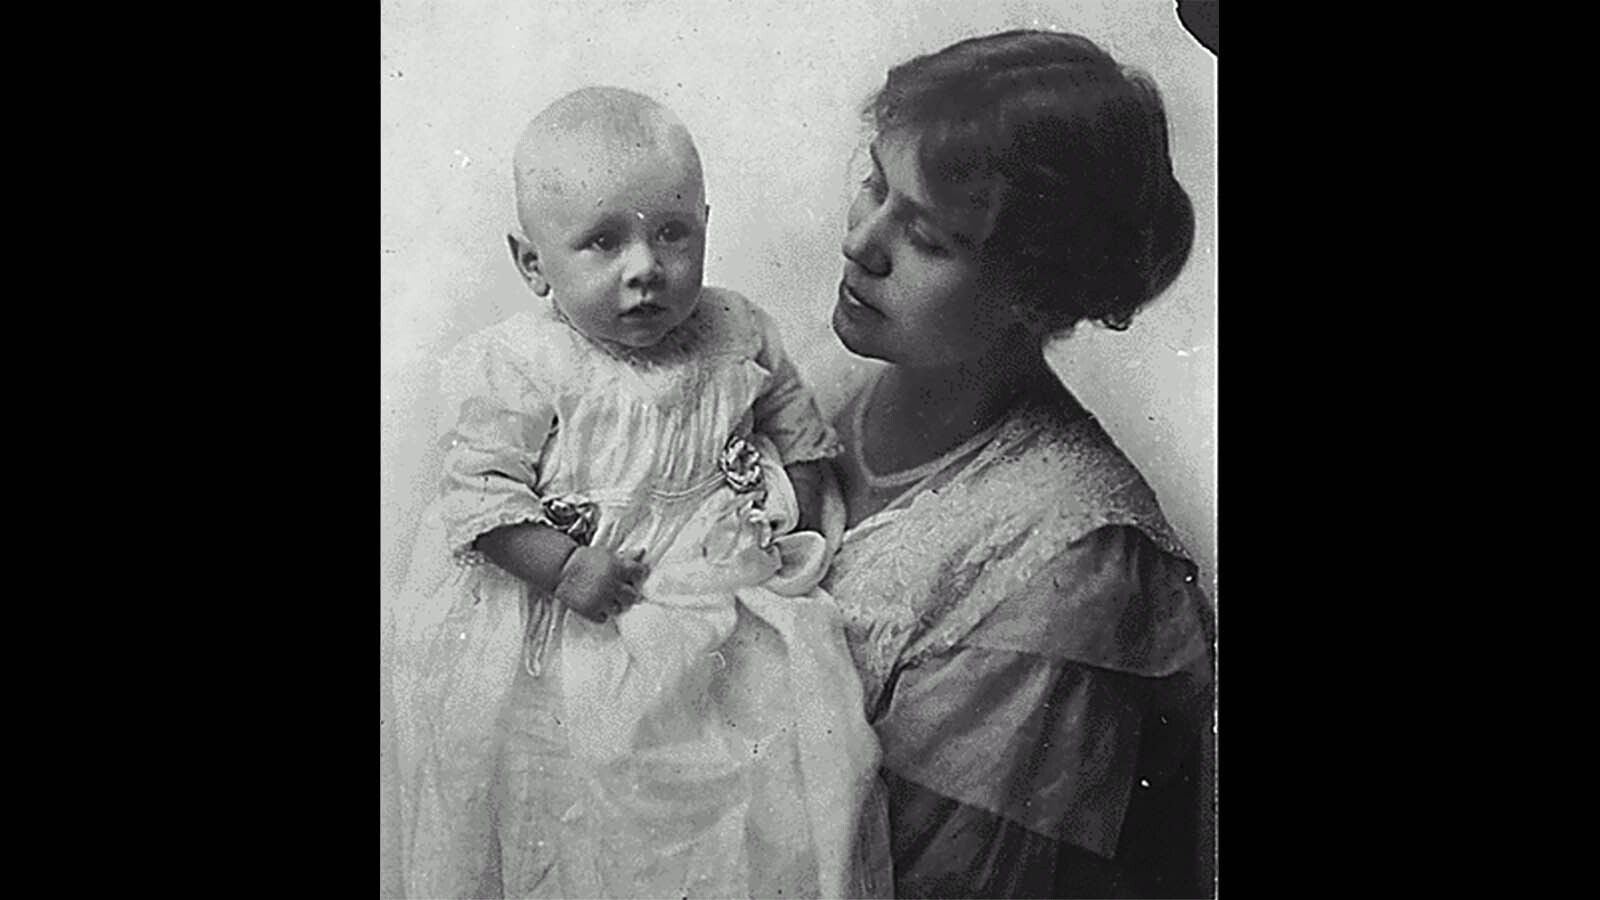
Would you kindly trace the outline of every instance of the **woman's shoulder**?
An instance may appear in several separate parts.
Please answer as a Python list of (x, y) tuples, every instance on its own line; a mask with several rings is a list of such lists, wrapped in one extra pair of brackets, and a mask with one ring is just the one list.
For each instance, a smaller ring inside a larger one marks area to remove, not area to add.
[(1203, 665), (1211, 633), (1210, 607), (1197, 583), (1193, 564), (1163, 549), (1141, 528), (1126, 524), (1100, 527), (1073, 542), (1058, 547), (1044, 567), (960, 639), (964, 645), (1005, 652), (1021, 652), (1149, 677), (1163, 677)]
[(1061, 410), (1035, 409), (1029, 414), (1025, 439), (1016, 439), (1008, 470), (997, 473), (996, 482), (1009, 485), (1029, 512), (1016, 519), (1039, 551), (1035, 569), (962, 640), (968, 645), (1032, 653), (1150, 677), (1170, 675), (1203, 660), (1207, 643), (1207, 608), (1196, 580), (1196, 569), (1167, 521), (1152, 488), (1102, 425), (1089, 413), (1064, 414)]
[(1099, 527), (1125, 525), (1143, 531), (1162, 551), (1186, 559), (1187, 554), (1167, 520), (1153, 489), (1134, 463), (1093, 415), (1075, 404), (1035, 403), (1022, 414), (1012, 451), (1004, 454), (1017, 482), (1037, 486), (1036, 500), (1041, 511), (1069, 509), (1077, 513), (1084, 535)]

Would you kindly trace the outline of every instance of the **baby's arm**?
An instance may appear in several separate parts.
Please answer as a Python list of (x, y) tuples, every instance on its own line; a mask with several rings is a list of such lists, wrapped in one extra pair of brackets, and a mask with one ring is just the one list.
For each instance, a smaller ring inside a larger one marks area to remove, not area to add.
[(456, 350), (444, 365), (444, 391), (454, 415), (444, 461), (445, 486), (441, 502), (452, 551), (474, 550), (508, 573), (563, 602), (587, 618), (602, 619), (633, 595), (631, 587), (639, 578), (638, 566), (615, 559), (609, 552), (585, 546), (545, 522), (544, 499), (537, 493), (539, 449), (555, 426), (555, 406), (543, 398), (540, 385), (529, 378), (512, 353), (491, 339), (473, 338)]
[(553, 593), (555, 598), (587, 619), (603, 622), (637, 596), (637, 587), (646, 572), (638, 561), (622, 561), (607, 550), (579, 544), (569, 536), (544, 525), (520, 524), (495, 529), (479, 537), (474, 547), (499, 567), (538, 589)]
[(826, 460), (838, 454), (840, 445), (837, 435), (821, 415), (810, 392), (803, 383), (794, 364), (785, 352), (776, 325), (764, 311), (751, 306), (762, 335), (762, 346), (756, 361), (772, 374), (767, 390), (755, 402), (755, 428), (773, 441), (785, 462), (785, 470), (793, 484), (797, 503), (799, 520), (795, 531), (820, 530), (822, 483)]

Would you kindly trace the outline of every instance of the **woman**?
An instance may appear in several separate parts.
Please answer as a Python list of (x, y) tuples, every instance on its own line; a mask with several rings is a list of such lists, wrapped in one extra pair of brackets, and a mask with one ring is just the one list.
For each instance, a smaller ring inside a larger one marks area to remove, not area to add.
[(1163, 107), (1154, 86), (1081, 37), (1057, 33), (1011, 32), (962, 42), (896, 67), (865, 111), (874, 127), (873, 170), (851, 208), (833, 329), (853, 354), (882, 362), (848, 383), (832, 417), (849, 450), (837, 472), (851, 527), (825, 587), (849, 609), (849, 636), (883, 748), (898, 896), (1196, 896), (1197, 758), (1209, 720), (1212, 663), (1208, 605), (1146, 482), (1045, 364), (1044, 341), (1088, 319), (1119, 329), (1170, 284), (1188, 257), (1193, 235), (1193, 207), (1172, 173)]

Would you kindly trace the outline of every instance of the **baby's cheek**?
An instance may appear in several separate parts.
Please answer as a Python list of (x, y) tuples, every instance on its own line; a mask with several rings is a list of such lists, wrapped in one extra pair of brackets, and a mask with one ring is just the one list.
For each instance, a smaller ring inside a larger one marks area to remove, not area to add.
[(703, 268), (703, 253), (696, 248), (688, 247), (681, 247), (673, 250), (664, 255), (663, 262), (666, 267), (678, 274), (686, 276), (698, 277)]

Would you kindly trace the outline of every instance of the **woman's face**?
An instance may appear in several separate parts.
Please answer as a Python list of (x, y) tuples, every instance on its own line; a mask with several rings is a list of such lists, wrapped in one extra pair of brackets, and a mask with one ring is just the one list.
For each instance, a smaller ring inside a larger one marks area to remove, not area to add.
[(831, 324), (846, 348), (859, 355), (915, 367), (943, 367), (973, 360), (994, 347), (1018, 321), (1009, 303), (984, 291), (979, 254), (993, 218), (980, 201), (959, 210), (935, 204), (918, 165), (916, 136), (894, 133), (880, 136), (872, 145), (873, 172), (863, 183), (848, 213), (848, 231), (842, 247), (846, 262)]

